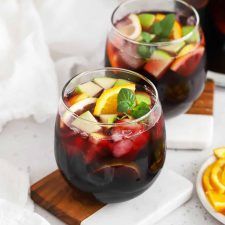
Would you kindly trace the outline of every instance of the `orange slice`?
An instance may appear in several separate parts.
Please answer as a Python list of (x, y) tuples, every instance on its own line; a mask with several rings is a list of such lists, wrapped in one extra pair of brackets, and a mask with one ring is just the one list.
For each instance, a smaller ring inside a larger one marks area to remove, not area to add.
[(126, 85), (118, 86), (105, 90), (104, 91), (98, 99), (96, 103), (96, 105), (94, 109), (94, 115), (97, 116), (101, 115), (102, 114), (116, 114), (117, 112), (117, 98), (118, 94), (122, 88), (125, 88), (135, 91), (135, 84), (128, 84)]
[(208, 166), (203, 175), (203, 177), (202, 181), (203, 187), (205, 192), (212, 190), (213, 190), (213, 186), (211, 184), (210, 177), (213, 165), (213, 164), (209, 166), (209, 168)]
[(222, 168), (224, 167), (225, 163), (225, 159), (220, 159), (216, 161), (213, 165), (210, 178), (211, 178), (211, 180), (212, 184), (219, 193), (224, 193), (225, 191), (225, 185), (221, 182), (220, 178), (221, 176)]
[(221, 158), (225, 158), (225, 147), (222, 147), (214, 149), (214, 154), (218, 159)]
[(210, 191), (206, 193), (207, 196), (210, 202), (214, 208), (217, 212), (225, 212), (225, 195), (223, 194), (217, 193), (214, 191)]

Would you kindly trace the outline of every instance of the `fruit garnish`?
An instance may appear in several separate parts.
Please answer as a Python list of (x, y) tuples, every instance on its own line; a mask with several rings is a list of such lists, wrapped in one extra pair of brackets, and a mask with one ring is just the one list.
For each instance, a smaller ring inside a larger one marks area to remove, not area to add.
[[(177, 20), (176, 21), (174, 16), (174, 18), (171, 16), (171, 20), (175, 20), (174, 21), (172, 28), (170, 26), (169, 28), (171, 29), (169, 35), (165, 36), (162, 37), (170, 37), (172, 39), (178, 39), (182, 37), (182, 28), (180, 24)], [(156, 14), (156, 21), (160, 22), (164, 20), (166, 18), (166, 15), (164, 14)], [(172, 15), (176, 16), (173, 14), (168, 14), (167, 17), (168, 15)], [(161, 28), (161, 30), (165, 29), (166, 28)], [(160, 30), (160, 28), (155, 28), (158, 29)], [(156, 26), (158, 26), (157, 24)], [(166, 39), (165, 41), (167, 41)]]
[(225, 195), (223, 194), (218, 193), (214, 191), (208, 191), (207, 194), (206, 194), (209, 200), (216, 211), (219, 212), (224, 213), (225, 209)]
[(102, 140), (108, 139), (106, 138), (108, 137), (103, 134), (94, 132), (92, 134), (91, 132), (89, 138), (91, 142), (97, 144)]
[(87, 133), (93, 133), (97, 132), (102, 129), (101, 128), (99, 125), (91, 123), (89, 122), (93, 122), (97, 123), (98, 122), (94, 116), (92, 115), (90, 111), (86, 111), (75, 119), (72, 123), (73, 126)]
[(212, 190), (213, 190), (213, 187), (210, 180), (211, 174), (212, 169), (213, 165), (210, 165), (205, 171), (203, 175), (203, 181), (202, 179), (203, 185), (203, 189), (204, 187), (205, 192)]
[(128, 89), (125, 88), (121, 89), (118, 95), (117, 100), (118, 101), (117, 110), (118, 112), (122, 112), (126, 113), (133, 108), (136, 104), (135, 99), (136, 101), (135, 95), (133, 91), (129, 89)]
[(135, 92), (136, 100), (137, 105), (141, 103), (142, 102), (146, 103), (147, 105), (151, 105), (151, 99), (150, 97), (146, 92), (142, 91), (137, 91)]
[(152, 54), (155, 48), (153, 47), (146, 46), (144, 45), (139, 45), (137, 51), (140, 57), (146, 59), (150, 58), (150, 57)]
[(100, 119), (102, 123), (109, 124), (110, 124), (114, 123), (117, 118), (117, 114), (103, 114), (99, 116)]
[(88, 95), (84, 93), (76, 95), (75, 95), (69, 99), (68, 104), (69, 102), (69, 106), (71, 106), (80, 101), (86, 98), (88, 98)]
[(94, 109), (94, 115), (98, 116), (102, 114), (116, 114), (117, 112), (117, 97), (121, 89), (124, 88), (129, 89), (135, 91), (135, 84), (131, 84), (133, 83), (124, 85), (118, 86), (111, 88), (103, 91), (103, 92), (96, 102), (96, 105)]
[(131, 140), (127, 139), (119, 141), (115, 143), (114, 144), (113, 150), (112, 152), (114, 157), (119, 158), (127, 154), (131, 151), (132, 151), (133, 148), (133, 144)]
[(218, 159), (221, 158), (225, 158), (225, 147), (222, 147), (214, 149), (214, 154)]
[(108, 58), (109, 58), (110, 64), (113, 67), (122, 67), (123, 69), (124, 65), (121, 64), (121, 60), (119, 56), (118, 52), (114, 46), (108, 41), (107, 42), (107, 46), (106, 46)]
[(133, 83), (127, 80), (121, 79), (117, 79), (117, 80), (114, 85), (114, 87), (123, 86), (124, 85), (131, 84)]
[(183, 26), (182, 29), (182, 36), (185, 36), (192, 32), (194, 33), (185, 41), (189, 43), (194, 43), (199, 42), (200, 38), (200, 34), (198, 30), (193, 30), (196, 28), (193, 26)]
[(95, 79), (93, 80), (96, 84), (105, 89), (108, 89), (114, 86), (114, 85), (117, 80), (118, 79), (107, 77), (101, 77), (97, 78), (93, 78)]
[(146, 114), (150, 111), (149, 105), (144, 102), (141, 102), (141, 103), (134, 107), (131, 112), (132, 117), (136, 118), (140, 118)]
[(220, 159), (214, 163), (213, 168), (212, 166), (211, 177), (211, 181), (216, 190), (220, 193), (224, 193), (225, 191), (225, 185), (223, 185), (219, 177), (219, 172), (220, 174), (223, 166), (224, 168), (225, 163), (225, 159)]
[(160, 49), (171, 53), (174, 54), (176, 54), (184, 47), (185, 43), (186, 42), (182, 41), (181, 42), (174, 44), (172, 44), (165, 46), (160, 47)]
[(155, 20), (155, 15), (148, 13), (142, 13), (144, 14), (139, 14), (138, 16), (142, 27), (147, 30), (148, 29), (151, 27)]
[(196, 50), (196, 45), (194, 44), (189, 44), (184, 47), (182, 49), (177, 56), (178, 57), (180, 57), (192, 52), (195, 48)]
[(203, 56), (205, 49), (204, 47), (200, 46), (193, 51), (187, 54), (176, 59), (171, 66), (171, 70), (183, 76), (188, 76), (192, 74), (197, 68)]
[(72, 113), (76, 113), (78, 111), (83, 109), (83, 108), (88, 106), (89, 105), (96, 103), (97, 99), (98, 98), (86, 98), (76, 103), (69, 108), (69, 111), (66, 111), (63, 115), (62, 119), (65, 123), (69, 121), (71, 119), (72, 115)]
[(163, 19), (153, 24), (153, 26), (151, 28), (151, 32), (156, 35), (162, 37), (166, 38), (169, 37), (173, 28), (176, 16), (174, 15), (176, 14), (167, 14)]
[(133, 40), (137, 39), (140, 35), (142, 31), (141, 23), (140, 22), (139, 17), (135, 14), (130, 14), (127, 18), (119, 22), (118, 22), (116, 26), (120, 33), (128, 38)]
[(154, 77), (159, 78), (163, 75), (167, 68), (169, 67), (173, 60), (173, 57), (171, 56), (167, 53), (161, 50), (155, 50), (152, 55), (150, 59), (147, 62), (144, 68), (147, 72), (153, 75)]
[[(94, 173), (100, 173), (108, 170), (112, 170), (114, 176), (121, 176), (130, 177), (128, 176), (133, 174), (135, 179), (140, 178), (141, 175), (140, 170), (137, 164), (132, 162), (110, 162), (106, 164), (101, 166), (102, 167), (97, 168)], [(133, 176), (129, 176), (131, 177), (133, 177)]]
[(102, 88), (96, 84), (90, 81), (91, 82), (87, 82), (83, 84), (77, 86), (75, 90), (77, 94), (78, 93), (84, 93), (91, 97), (95, 96), (96, 95), (101, 92)]

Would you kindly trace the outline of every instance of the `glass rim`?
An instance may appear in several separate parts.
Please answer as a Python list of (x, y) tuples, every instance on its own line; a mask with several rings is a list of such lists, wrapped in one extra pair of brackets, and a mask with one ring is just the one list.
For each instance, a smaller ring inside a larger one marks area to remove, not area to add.
[(178, 39), (173, 40), (169, 41), (162, 42), (144, 43), (139, 42), (131, 39), (122, 34), (115, 26), (113, 22), (114, 17), (118, 9), (123, 6), (134, 1), (138, 1), (136, 0), (128, 0), (130, 1), (126, 1), (119, 4), (114, 10), (111, 17), (111, 24), (114, 31), (122, 38), (134, 44), (146, 46), (153, 47), (167, 46), (170, 45), (177, 44), (188, 39), (193, 35), (195, 31), (199, 29), (200, 19), (199, 15), (197, 11), (193, 6), (182, 0), (166, 0), (169, 1), (178, 2), (182, 4), (193, 11), (196, 18), (196, 22), (194, 28), (191, 32), (184, 36)]
[(140, 78), (146, 82), (153, 88), (155, 100), (154, 105), (147, 114), (137, 119), (132, 120), (128, 122), (125, 122), (119, 123), (120, 127), (121, 126), (132, 124), (142, 121), (151, 115), (156, 109), (159, 105), (159, 99), (158, 92), (154, 84), (148, 79), (142, 75), (136, 72), (130, 70), (119, 68), (109, 67), (105, 67), (103, 68), (90, 70), (83, 72), (77, 74), (67, 81), (62, 90), (61, 95), (61, 100), (67, 112), (68, 110), (74, 118), (79, 119), (92, 124), (102, 126), (104, 127), (109, 126), (113, 127), (114, 126), (118, 126), (118, 124), (114, 123), (107, 123), (95, 122), (81, 118), (79, 118), (79, 117), (77, 114), (70, 110), (70, 107), (68, 107), (64, 100), (65, 93), (66, 89), (72, 80), (77, 78), (77, 79), (85, 75), (95, 72), (101, 72), (114, 71), (118, 71), (130, 74)]

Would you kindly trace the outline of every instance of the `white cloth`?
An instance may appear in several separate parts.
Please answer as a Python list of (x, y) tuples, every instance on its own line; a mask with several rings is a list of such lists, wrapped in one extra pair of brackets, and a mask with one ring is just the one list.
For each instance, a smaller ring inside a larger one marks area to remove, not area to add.
[(47, 45), (46, 45), (40, 18), (31, 0), (20, 0), (22, 1), (10, 0), (5, 1), (3, 0), (0, 3), (0, 97), (0, 130), (6, 122), (14, 119), (25, 118), (32, 115), (40, 123), (56, 112), (57, 107), (58, 95), (57, 80), (52, 59), (50, 57)]
[(7, 162), (6, 160), (0, 159), (0, 224), (3, 225), (50, 225), (45, 219), (33, 212), (34, 207), (32, 201), (28, 195), (30, 183), (29, 182), (29, 177), (27, 172), (21, 171), (14, 166)]

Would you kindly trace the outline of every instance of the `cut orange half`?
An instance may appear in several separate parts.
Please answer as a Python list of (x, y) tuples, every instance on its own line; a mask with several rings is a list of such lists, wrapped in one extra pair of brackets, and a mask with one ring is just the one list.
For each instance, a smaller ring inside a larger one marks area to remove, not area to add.
[(102, 114), (116, 114), (117, 112), (117, 98), (118, 94), (122, 88), (125, 88), (135, 91), (135, 84), (131, 84), (133, 83), (125, 85), (119, 86), (118, 86), (105, 90), (104, 91), (98, 99), (96, 103), (96, 105), (94, 109), (94, 115), (97, 116), (101, 115)]

